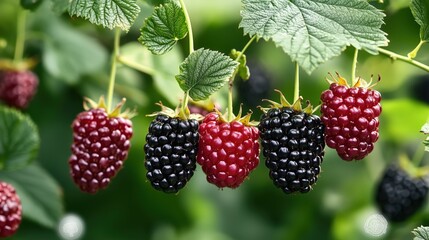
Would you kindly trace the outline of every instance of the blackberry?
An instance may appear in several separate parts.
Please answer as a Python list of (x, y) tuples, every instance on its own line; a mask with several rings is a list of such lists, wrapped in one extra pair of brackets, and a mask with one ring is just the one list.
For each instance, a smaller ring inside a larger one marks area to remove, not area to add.
[(421, 178), (416, 178), (412, 177), (397, 165), (393, 164), (387, 168), (376, 189), (376, 195), (375, 197), (376, 203), (382, 214), (389, 220), (395, 222), (401, 222), (406, 220), (418, 211), (426, 202), (429, 188), (425, 180)]
[(299, 107), (290, 107), (282, 105), (270, 109), (261, 116), (259, 127), (263, 155), (266, 159), (265, 163), (269, 170), (269, 175), (276, 187), (281, 188), (286, 194), (297, 192), (305, 193), (311, 190), (313, 184), (317, 181), (324, 155), (324, 149), (325, 145), (324, 138), (324, 126), (319, 117), (310, 113), (303, 112)]
[(0, 100), (4, 102), (8, 105), (20, 109), (26, 108), (30, 101), (32, 99), (36, 92), (38, 84), (38, 79), (36, 75), (32, 72), (28, 70), (21, 70), (23, 71), (15, 70), (5, 70), (0, 72)]
[(183, 188), (193, 175), (196, 168), (196, 161), (199, 137), (198, 130), (198, 122), (194, 119), (183, 120), (177, 117), (172, 117), (162, 114), (158, 114), (154, 120), (150, 124), (144, 147), (145, 155), (145, 166), (148, 171), (146, 175), (151, 184), (156, 189), (168, 193), (176, 193)]
[(18, 229), (21, 222), (22, 214), (22, 207), (20, 199), (15, 190), (13, 186), (9, 184), (4, 182), (0, 182), (0, 237), (8, 237), (14, 234)]
[[(111, 180), (122, 167), (123, 163), (127, 158), (129, 149), (131, 145), (130, 140), (133, 134), (132, 123), (128, 118), (122, 115), (108, 114), (103, 107), (104, 104), (100, 104), (94, 108), (79, 113), (73, 122), (72, 126), (73, 132), (73, 143), (71, 147), (72, 154), (69, 160), (70, 172), (74, 181), (82, 191), (90, 193), (95, 193), (99, 190), (107, 187)], [(121, 107), (125, 100), (116, 108)]]

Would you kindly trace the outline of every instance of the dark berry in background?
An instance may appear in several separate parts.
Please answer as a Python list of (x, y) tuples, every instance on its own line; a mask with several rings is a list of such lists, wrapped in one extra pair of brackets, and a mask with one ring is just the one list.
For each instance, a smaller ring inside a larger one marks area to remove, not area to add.
[(406, 220), (418, 211), (426, 202), (429, 188), (426, 182), (423, 178), (414, 178), (398, 166), (392, 163), (385, 171), (376, 189), (376, 194), (375, 198), (377, 206), (383, 215), (389, 220), (395, 222), (401, 222)]
[(247, 63), (250, 70), (250, 79), (246, 80), (239, 79), (234, 82), (237, 86), (238, 100), (242, 103), (249, 108), (253, 109), (261, 104), (262, 99), (268, 99), (272, 91), (273, 80), (268, 71), (262, 65), (251, 61)]

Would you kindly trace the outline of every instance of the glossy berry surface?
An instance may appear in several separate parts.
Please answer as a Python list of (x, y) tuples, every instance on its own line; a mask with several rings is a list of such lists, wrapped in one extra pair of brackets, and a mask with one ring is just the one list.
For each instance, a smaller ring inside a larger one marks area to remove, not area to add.
[(145, 166), (148, 171), (146, 175), (151, 184), (156, 189), (168, 193), (176, 193), (186, 185), (193, 175), (196, 168), (196, 160), (199, 136), (198, 133), (198, 123), (196, 119), (183, 120), (160, 114), (150, 124), (144, 147), (145, 155)]
[(0, 71), (0, 101), (2, 101), (8, 105), (20, 109), (26, 108), (30, 101), (32, 99), (36, 92), (38, 84), (38, 79), (36, 75), (30, 71), (4, 70), (6, 71)]
[(247, 126), (238, 121), (225, 122), (220, 119), (218, 113), (210, 113), (204, 119), (199, 128), (200, 138), (197, 162), (201, 165), (204, 173), (206, 174), (208, 182), (213, 184), (220, 188), (228, 187), (231, 188), (236, 188), (242, 183), (252, 170), (256, 168), (259, 163), (259, 133), (257, 127)]
[(128, 119), (120, 117), (109, 117), (104, 108), (95, 108), (79, 113), (73, 122), (72, 126), (73, 132), (73, 143), (71, 147), (72, 154), (69, 160), (71, 175), (74, 181), (82, 191), (90, 193), (95, 193), (99, 190), (107, 187), (112, 179), (122, 167), (124, 160), (126, 160), (130, 146), (130, 140), (133, 134), (132, 126), (132, 122)]
[(22, 207), (20, 199), (17, 194), (14, 188), (9, 184), (4, 182), (0, 182), (0, 237), (8, 237), (14, 234), (18, 229), (20, 225), (22, 216)]
[(395, 165), (391, 165), (387, 169), (381, 179), (376, 190), (376, 203), (381, 212), (388, 220), (396, 222), (405, 221), (420, 209), (426, 203), (429, 187), (423, 178), (413, 178), (402, 169)]
[(314, 183), (318, 180), (318, 176), (321, 170), (321, 164), (323, 160), (325, 143), (324, 140), (324, 126), (318, 116), (314, 115), (310, 115), (301, 111), (297, 111), (289, 107), (273, 108), (262, 115), (259, 126), (263, 155), (266, 159), (265, 163), (269, 170), (269, 175), (275, 186), (281, 189), (287, 194), (295, 192), (305, 193), (311, 190)]
[(373, 150), (374, 144), (378, 139), (379, 135), (379, 116), (382, 110), (380, 102), (381, 96), (378, 91), (360, 87), (348, 87), (340, 85), (336, 83), (332, 83), (329, 89), (323, 92), (321, 96), (322, 103), (321, 110), (322, 115), (321, 118), (326, 127), (326, 142), (327, 146), (336, 150), (338, 154), (342, 159), (347, 161), (356, 160), (361, 160)]

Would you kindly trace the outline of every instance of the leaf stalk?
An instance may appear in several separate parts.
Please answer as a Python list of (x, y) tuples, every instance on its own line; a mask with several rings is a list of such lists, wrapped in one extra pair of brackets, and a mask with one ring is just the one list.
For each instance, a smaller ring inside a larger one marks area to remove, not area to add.
[(388, 56), (393, 60), (399, 60), (413, 65), (419, 67), (419, 68), (428, 72), (429, 72), (429, 66), (422, 63), (418, 61), (414, 60), (402, 55), (396, 53), (382, 48), (377, 48), (378, 51), (383, 54)]
[(107, 111), (110, 112), (112, 106), (112, 102), (114, 89), (115, 84), (116, 72), (117, 58), (119, 54), (120, 38), (121, 31), (119, 27), (115, 29), (114, 42), (114, 47), (112, 55), (112, 59), (110, 77), (108, 89), (107, 98)]

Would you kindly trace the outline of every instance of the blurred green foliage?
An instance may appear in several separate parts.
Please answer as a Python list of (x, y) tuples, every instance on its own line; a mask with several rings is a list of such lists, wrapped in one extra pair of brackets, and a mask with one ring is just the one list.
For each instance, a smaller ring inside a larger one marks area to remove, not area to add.
[[(141, 73), (122, 65), (118, 68), (117, 98), (128, 97), (127, 106), (136, 109), (139, 115), (133, 119), (134, 135), (128, 161), (109, 187), (95, 195), (82, 194), (73, 183), (69, 174), (68, 161), (72, 139), (71, 122), (82, 109), (82, 96), (96, 98), (107, 91), (110, 53), (113, 41), (113, 32), (90, 24), (83, 20), (52, 12), (49, 0), (44, 2), (41, 7), (28, 15), (26, 50), (24, 56), (36, 58), (39, 62), (35, 70), (41, 80), (38, 93), (26, 112), (38, 126), (41, 139), (41, 148), (38, 158), (40, 164), (61, 185), (65, 210), (80, 215), (86, 223), (86, 231), (83, 239), (132, 239), (175, 240), (196, 239), (200, 240), (321, 239), (374, 239), (365, 234), (364, 223), (369, 216), (377, 212), (373, 199), (374, 187), (386, 164), (396, 161), (398, 154), (403, 151), (412, 156), (415, 151), (422, 151), (420, 129), (429, 115), (428, 102), (419, 102), (410, 86), (418, 77), (429, 74), (406, 63), (393, 62), (385, 56), (374, 56), (360, 52), (356, 75), (368, 79), (379, 74), (382, 79), (375, 88), (381, 91), (384, 98), (380, 129), (381, 135), (374, 151), (364, 161), (348, 162), (341, 161), (333, 150), (327, 149), (320, 178), (313, 190), (306, 194), (286, 195), (273, 186), (261, 157), (261, 163), (240, 188), (219, 190), (206, 181), (200, 167), (185, 189), (176, 195), (167, 195), (152, 189), (145, 176), (143, 147), (150, 118), (145, 115), (158, 110), (154, 103), (161, 101), (172, 107), (177, 103), (179, 90), (173, 76), (178, 73), (178, 65), (186, 55), (187, 43), (182, 42), (165, 58), (148, 55), (143, 47), (136, 45), (144, 18), (149, 16), (154, 7), (140, 1), (142, 11), (130, 31), (122, 36), (122, 54), (151, 68), (156, 72)], [(241, 49), (248, 40), (238, 28), (241, 3), (237, 0), (187, 1), (189, 13), (194, 27), (195, 48), (208, 48), (229, 54), (231, 49)], [(388, 49), (403, 54), (412, 50), (419, 41), (419, 28), (405, 2), (391, 0), (383, 4), (372, 2), (378, 8), (386, 10), (384, 30), (390, 41)], [(248, 60), (260, 64), (273, 77), (273, 88), (280, 89), (291, 101), (293, 93), (294, 66), (289, 57), (272, 43), (261, 40), (251, 46), (246, 53)], [(325, 80), (328, 72), (337, 72), (350, 79), (353, 50), (347, 48), (342, 55), (322, 65), (311, 75), (301, 74), (301, 95), (316, 105), (320, 103), (320, 93), (329, 86)], [(0, 40), (7, 44), (0, 50), (0, 58), (12, 58), (14, 49), (16, 16), (19, 0), (1, 0), (0, 5)], [(387, 235), (379, 239), (411, 239), (411, 229), (421, 225), (429, 225), (428, 204), (423, 210), (404, 224), (389, 224)], [(13, 239), (60, 239), (55, 228), (46, 228), (26, 218)], [(419, 54), (418, 60), (429, 64), (429, 46), (424, 46)], [(222, 91), (213, 98), (224, 108), (225, 98)], [(261, 115), (259, 109), (253, 109), (255, 120)], [(236, 110), (242, 100), (235, 99)], [(279, 99), (273, 90), (272, 99)], [(429, 83), (424, 86), (429, 95)], [(161, 1), (148, 1), (157, 4)]]

